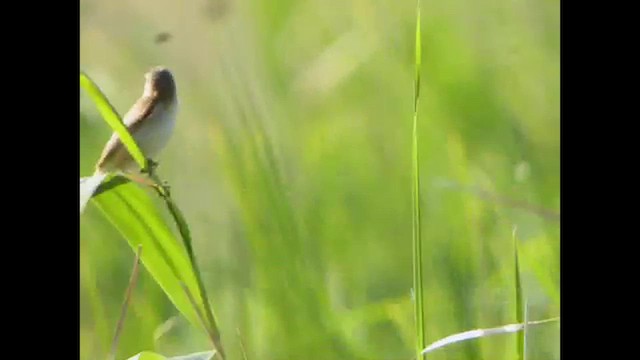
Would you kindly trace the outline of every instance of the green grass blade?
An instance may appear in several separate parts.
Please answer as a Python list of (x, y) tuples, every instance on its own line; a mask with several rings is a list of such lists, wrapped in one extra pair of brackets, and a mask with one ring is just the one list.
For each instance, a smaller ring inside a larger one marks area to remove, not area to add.
[(215, 351), (208, 351), (179, 356), (171, 357), (168, 358), (159, 354), (152, 352), (148, 351), (144, 351), (134, 356), (129, 358), (128, 360), (212, 360), (215, 354)]
[[(514, 226), (513, 232), (514, 254), (515, 274), (516, 296), (516, 320), (519, 324), (525, 322), (524, 316), (524, 312), (523, 293), (520, 270), (517, 239), (516, 233), (516, 229)], [(525, 350), (524, 343), (525, 337), (525, 333), (523, 332), (516, 335), (518, 359), (524, 360), (525, 354), (524, 355)]]
[(126, 360), (167, 360), (167, 358), (163, 356), (153, 352), (148, 351), (144, 351), (131, 357)]
[(415, 90), (414, 105), (413, 128), (412, 164), (413, 182), (412, 180), (413, 214), (413, 284), (415, 300), (414, 303), (414, 309), (416, 332), (416, 349), (417, 359), (423, 358), (421, 352), (425, 344), (424, 315), (422, 277), (422, 251), (420, 205), (420, 197), (419, 193), (420, 183), (419, 175), (420, 171), (419, 165), (418, 130), (418, 109), (420, 82), (421, 48), (420, 13), (419, 1), (418, 1), (416, 18), (415, 51)]
[(427, 347), (422, 352), (422, 354), (426, 354), (441, 348), (457, 343), (474, 339), (503, 334), (518, 332), (522, 331), (527, 326), (536, 326), (559, 321), (559, 317), (530, 322), (526, 324), (522, 323), (505, 325), (500, 327), (481, 329), (472, 330), (448, 336), (433, 343)]
[(415, 85), (414, 108), (414, 113), (417, 114), (417, 109), (419, 100), (420, 90), (420, 79), (421, 57), (421, 33), (420, 22), (421, 16), (420, 11), (419, 0), (417, 2), (416, 28), (415, 41)]
[[(165, 200), (167, 206), (177, 223), (178, 228), (184, 241), (188, 256), (192, 264), (196, 264), (197, 263), (193, 249), (191, 235), (189, 228), (180, 209), (176, 206), (174, 202), (170, 197), (166, 197)], [(193, 268), (197, 283), (199, 289), (204, 303), (206, 317), (209, 324), (216, 335), (216, 338), (219, 342), (219, 335), (218, 328), (209, 304), (209, 300), (203, 283), (201, 277), (198, 267), (194, 266)]]
[(141, 168), (146, 168), (146, 160), (144, 155), (128, 131), (121, 118), (97, 85), (83, 72), (80, 72), (80, 85), (89, 95), (95, 104), (101, 115), (109, 125), (118, 135), (126, 148)]
[(94, 197), (95, 204), (122, 235), (134, 250), (140, 245), (145, 249), (141, 256), (141, 261), (175, 306), (194, 326), (199, 327), (200, 323), (196, 312), (181, 285), (181, 281), (195, 297), (200, 294), (198, 284), (187, 254), (160, 215), (151, 199), (144, 190), (131, 183), (124, 183)]
[[(217, 350), (221, 358), (225, 358), (224, 352), (221, 341), (221, 335), (211, 308), (208, 296), (196, 260), (192, 245), (191, 233), (187, 223), (181, 211), (170, 196), (163, 190), (156, 188), (158, 193), (164, 200), (167, 207), (174, 219), (181, 235), (191, 264), (201, 298), (202, 302), (202, 306), (198, 305), (192, 295), (194, 294), (187, 288), (185, 289), (190, 300), (197, 309), (205, 308), (206, 320), (202, 319), (205, 327), (214, 346)], [(154, 176), (155, 183), (162, 183), (158, 177)], [(196, 313), (202, 318), (200, 310)]]
[(210, 360), (214, 358), (215, 352), (216, 351), (206, 351), (204, 352), (200, 352), (187, 355), (177, 356), (169, 358), (167, 359), (170, 360)]

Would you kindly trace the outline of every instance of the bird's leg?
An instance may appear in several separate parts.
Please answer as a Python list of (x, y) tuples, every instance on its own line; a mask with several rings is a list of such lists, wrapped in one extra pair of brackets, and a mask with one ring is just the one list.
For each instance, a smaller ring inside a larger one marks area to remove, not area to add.
[(151, 177), (152, 175), (153, 177), (154, 172), (158, 165), (158, 163), (153, 160), (149, 158), (147, 158), (146, 161), (146, 168), (142, 169), (140, 173), (147, 174)]
[(148, 185), (154, 187), (161, 189), (164, 194), (168, 196), (170, 193), (170, 187), (167, 181), (162, 181), (162, 183), (158, 183), (157, 180), (159, 180), (155, 175), (155, 170), (159, 164), (152, 159), (146, 158), (147, 166), (145, 169), (141, 169), (141, 173), (148, 175), (145, 177), (135, 176), (131, 176), (132, 180), (142, 184)]
[(148, 157), (147, 160), (147, 166), (145, 169), (141, 169), (141, 173), (147, 175), (146, 177), (142, 177), (138, 175), (129, 175), (129, 178), (136, 182), (153, 187), (160, 188), (165, 195), (169, 196), (170, 192), (170, 187), (167, 181), (162, 181), (161, 184), (156, 181), (155, 170), (159, 164)]
[(137, 174), (130, 173), (124, 174), (122, 174), (130, 180), (137, 183), (144, 185), (150, 186), (152, 187), (158, 185), (150, 178), (145, 176), (141, 176)]
[(170, 193), (170, 187), (167, 181), (165, 180), (161, 182), (163, 183), (159, 185), (163, 190), (166, 195), (169, 195)]
[(136, 174), (128, 173), (123, 175), (130, 180), (139, 184), (155, 188), (160, 189), (162, 193), (166, 196), (170, 196), (170, 187), (167, 181), (162, 181), (162, 184), (158, 183), (153, 179), (149, 177)]
[(158, 162), (155, 162), (153, 159), (149, 158), (147, 160), (149, 168), (152, 170), (155, 170), (158, 166)]

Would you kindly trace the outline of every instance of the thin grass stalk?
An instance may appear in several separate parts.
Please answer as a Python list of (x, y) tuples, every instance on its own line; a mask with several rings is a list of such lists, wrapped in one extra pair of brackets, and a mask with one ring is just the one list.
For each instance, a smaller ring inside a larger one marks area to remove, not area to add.
[(139, 268), (140, 258), (142, 250), (142, 245), (139, 245), (135, 256), (133, 268), (125, 294), (124, 300), (121, 309), (120, 315), (117, 323), (115, 332), (110, 352), (106, 359), (111, 360), (115, 360), (117, 349), (119, 343), (119, 339), (124, 327), (124, 323), (126, 316), (128, 307), (132, 297), (133, 291), (137, 283), (138, 276), (139, 272)]
[(418, 127), (418, 111), (420, 87), (421, 42), (420, 19), (420, 7), (417, 1), (415, 44), (415, 91), (414, 102), (412, 160), (412, 171), (413, 225), (413, 278), (414, 300), (414, 309), (416, 336), (416, 359), (424, 359), (425, 357), (422, 351), (425, 347), (424, 311), (423, 300), (422, 261), (421, 217), (420, 214), (420, 181)]

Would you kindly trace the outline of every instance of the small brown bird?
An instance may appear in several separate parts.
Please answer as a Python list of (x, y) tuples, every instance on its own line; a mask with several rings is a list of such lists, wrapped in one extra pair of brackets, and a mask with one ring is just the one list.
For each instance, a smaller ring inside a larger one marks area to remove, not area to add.
[[(143, 93), (141, 97), (124, 116), (123, 122), (147, 159), (155, 159), (167, 144), (173, 132), (177, 116), (178, 104), (175, 80), (172, 74), (167, 68), (158, 66), (153, 68), (144, 75), (146, 80)], [(138, 165), (129, 153), (115, 131), (106, 144), (96, 166), (96, 170), (93, 176), (80, 179), (80, 212), (82, 212), (86, 204), (100, 184), (109, 173), (133, 173), (140, 170)]]

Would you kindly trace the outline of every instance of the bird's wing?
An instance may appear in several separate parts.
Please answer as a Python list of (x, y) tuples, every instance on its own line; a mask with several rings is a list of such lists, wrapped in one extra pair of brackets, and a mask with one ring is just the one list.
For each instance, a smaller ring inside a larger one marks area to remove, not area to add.
[[(123, 119), (123, 123), (133, 137), (137, 130), (153, 112), (157, 103), (154, 97), (145, 96), (140, 98), (125, 115)], [(98, 169), (105, 167), (108, 163), (110, 167), (118, 167), (118, 164), (130, 157), (128, 152), (122, 143), (117, 133), (115, 131), (109, 140), (106, 144), (103, 150), (100, 158), (97, 164)]]

